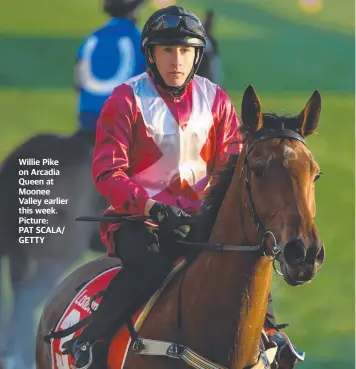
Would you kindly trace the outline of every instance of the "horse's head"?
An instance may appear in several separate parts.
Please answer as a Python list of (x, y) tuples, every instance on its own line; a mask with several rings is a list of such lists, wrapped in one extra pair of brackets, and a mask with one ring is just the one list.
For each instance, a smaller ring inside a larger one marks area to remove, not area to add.
[(304, 138), (312, 134), (317, 127), (321, 108), (321, 96), (316, 90), (299, 115), (290, 117), (262, 113), (260, 101), (253, 87), (249, 85), (244, 94), (241, 113), (242, 121), (242, 127), (246, 136), (246, 140), (243, 151), (244, 159), (243, 169), (240, 174), (246, 176), (246, 188), (244, 200), (252, 215), (255, 225), (260, 232), (266, 232), (266, 247), (276, 239), (277, 248), (281, 251), (277, 258), (280, 262), (284, 279), (292, 286), (300, 285), (311, 281), (324, 262), (324, 246), (318, 235), (314, 219), (316, 214), (315, 193), (315, 183), (320, 177), (321, 171), (311, 152), (304, 143)]

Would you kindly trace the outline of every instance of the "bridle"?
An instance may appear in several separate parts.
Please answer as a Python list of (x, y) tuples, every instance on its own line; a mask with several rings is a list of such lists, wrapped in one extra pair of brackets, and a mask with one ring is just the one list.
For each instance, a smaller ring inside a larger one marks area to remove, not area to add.
[[(276, 273), (280, 275), (284, 275), (275, 266), (276, 261), (280, 262), (282, 258), (282, 252), (277, 243), (276, 238), (272, 231), (266, 230), (256, 211), (256, 210), (252, 195), (251, 182), (251, 168), (248, 161), (248, 157), (259, 143), (265, 140), (275, 138), (283, 138), (294, 139), (299, 141), (306, 145), (305, 141), (301, 135), (295, 131), (288, 129), (281, 129), (277, 130), (262, 128), (254, 136), (250, 145), (246, 144), (245, 155), (240, 174), (240, 179), (244, 169), (246, 166), (246, 178), (245, 182), (246, 190), (249, 206), (246, 204), (249, 209), (257, 232), (262, 234), (260, 245), (248, 246), (224, 244), (215, 244), (200, 242), (195, 242), (177, 241), (180, 243), (187, 245), (195, 246), (201, 249), (223, 252), (226, 251), (231, 251), (254, 252), (259, 251), (265, 258), (273, 263), (273, 267)], [(272, 238), (273, 243), (271, 251), (272, 256), (268, 254), (265, 245), (265, 241), (268, 237)]]
[[(248, 246), (194, 242), (177, 241), (177, 242), (194, 246), (207, 250), (220, 251), (233, 251), (254, 252), (259, 251), (267, 260), (272, 262), (274, 270), (280, 275), (283, 274), (275, 267), (275, 261), (280, 261), (283, 256), (281, 250), (278, 246), (273, 232), (266, 230), (256, 211), (255, 205), (253, 201), (251, 186), (251, 168), (247, 159), (258, 143), (265, 140), (273, 138), (284, 138), (295, 139), (305, 144), (304, 138), (294, 131), (284, 129), (278, 130), (262, 129), (254, 136), (251, 145), (246, 144), (246, 149), (243, 164), (241, 170), (240, 179), (245, 166), (247, 171), (245, 183), (247, 195), (250, 205), (249, 207), (255, 227), (257, 232), (263, 232), (260, 244), (255, 246)], [(196, 369), (210, 368), (215, 369), (228, 369), (220, 365), (212, 362), (206, 358), (198, 354), (186, 346), (168, 342), (160, 342), (159, 345), (164, 345), (162, 351), (163, 355), (182, 359), (190, 366)], [(261, 368), (270, 368), (277, 351), (277, 346), (266, 350), (260, 350), (260, 356), (257, 364), (250, 367), (254, 369)], [(150, 344), (157, 345), (157, 341), (138, 338), (135, 341), (133, 348), (134, 352), (146, 354), (159, 354), (157, 349)], [(272, 256), (267, 254), (264, 240), (271, 235), (273, 240)], [(273, 349), (273, 353), (266, 353)]]
[(301, 142), (306, 145), (305, 141), (301, 135), (296, 132), (292, 130), (286, 129), (276, 130), (264, 129), (260, 129), (255, 136), (250, 146), (246, 145), (246, 153), (244, 159), (244, 163), (242, 167), (240, 175), (241, 175), (245, 165), (247, 169), (246, 180), (246, 188), (250, 204), (250, 209), (253, 220), (255, 226), (257, 231), (261, 229), (265, 231), (263, 224), (257, 214), (253, 200), (251, 190), (251, 168), (247, 159), (249, 155), (254, 150), (258, 143), (265, 140), (273, 138), (284, 138), (295, 139)]

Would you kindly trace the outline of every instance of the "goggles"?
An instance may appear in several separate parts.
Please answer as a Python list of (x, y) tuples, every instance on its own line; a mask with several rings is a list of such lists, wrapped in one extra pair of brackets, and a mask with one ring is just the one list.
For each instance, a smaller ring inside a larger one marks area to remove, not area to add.
[(152, 24), (151, 29), (153, 31), (160, 31), (166, 29), (177, 28), (182, 22), (185, 26), (185, 29), (191, 32), (196, 33), (203, 35), (205, 34), (204, 28), (198, 18), (188, 15), (162, 15)]

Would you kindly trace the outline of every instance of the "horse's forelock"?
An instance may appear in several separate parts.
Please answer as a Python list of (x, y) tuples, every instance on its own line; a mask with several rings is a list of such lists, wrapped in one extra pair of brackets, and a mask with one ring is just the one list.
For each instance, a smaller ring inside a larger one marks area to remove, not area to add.
[(280, 115), (280, 116), (272, 112), (273, 113), (264, 113), (263, 116), (263, 127), (269, 129), (279, 130), (288, 129), (297, 132), (300, 127), (300, 122), (298, 118), (298, 115)]
[[(273, 112), (268, 113), (263, 113), (263, 128), (275, 130), (279, 130), (288, 129), (299, 133), (300, 127), (300, 121), (298, 115), (278, 115)], [(240, 128), (240, 131), (245, 140), (247, 139), (250, 133), (249, 128), (242, 124)]]

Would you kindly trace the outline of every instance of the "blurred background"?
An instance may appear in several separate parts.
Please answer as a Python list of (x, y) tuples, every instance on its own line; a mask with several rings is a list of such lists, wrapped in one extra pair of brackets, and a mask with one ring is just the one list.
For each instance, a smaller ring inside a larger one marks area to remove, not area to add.
[[(277, 320), (291, 324), (286, 331), (299, 349), (306, 351), (306, 361), (299, 367), (317, 369), (354, 368), (355, 335), (354, 242), (355, 209), (354, 196), (355, 85), (354, 64), (355, 55), (354, 24), (354, 0), (217, 0), (176, 1), (203, 18), (206, 10), (213, 9), (215, 13), (213, 34), (219, 46), (223, 76), (222, 86), (231, 97), (239, 114), (242, 94), (247, 85), (252, 83), (260, 97), (264, 110), (280, 113), (299, 113), (315, 89), (319, 89), (322, 96), (322, 112), (317, 135), (308, 138), (308, 144), (325, 174), (317, 184), (317, 223), (320, 234), (326, 245), (326, 264), (311, 284), (298, 288), (291, 288), (274, 275), (273, 290)], [(73, 133), (77, 129), (76, 112), (76, 94), (73, 87), (73, 68), (78, 48), (84, 37), (107, 21), (99, 0), (64, 0), (57, 2), (53, 0), (1, 0), (0, 20), (0, 109), (1, 115), (0, 160), (4, 160), (14, 148), (25, 140), (41, 132)], [(13, 295), (8, 276), (8, 262), (3, 258), (1, 276), (2, 302), (5, 307), (4, 320), (10, 313), (13, 302)], [(174, 2), (164, 0), (147, 1), (140, 13), (138, 23), (140, 27), (154, 10)], [(75, 266), (97, 256), (94, 252), (87, 252)], [(41, 311), (41, 304), (37, 309), (37, 317)], [(75, 267), (71, 266), (61, 278)]]

